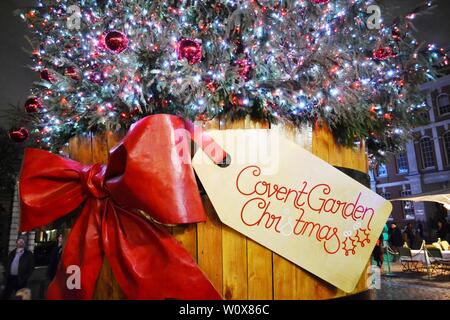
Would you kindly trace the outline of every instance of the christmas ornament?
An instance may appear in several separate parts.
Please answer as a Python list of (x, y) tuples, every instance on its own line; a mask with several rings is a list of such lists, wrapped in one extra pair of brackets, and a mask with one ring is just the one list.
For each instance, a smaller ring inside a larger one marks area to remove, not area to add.
[(117, 31), (109, 31), (104, 38), (104, 42), (106, 47), (107, 48), (111, 51), (117, 54), (120, 53), (126, 49), (128, 45), (128, 39), (124, 33)]
[(49, 82), (53, 82), (55, 79), (50, 73), (48, 70), (49, 69), (43, 69), (40, 73), (40, 75), (41, 79), (45, 80)]
[(28, 130), (26, 128), (22, 127), (18, 129), (11, 129), (9, 132), (9, 138), (15, 142), (19, 142), (17, 143), (23, 142), (28, 139), (29, 134)]
[(209, 119), (205, 113), (202, 113), (200, 114), (196, 117), (197, 122), (198, 121), (205, 122), (210, 120), (212, 119)]
[(241, 59), (239, 59), (234, 62), (234, 64), (238, 66), (238, 70), (240, 77), (246, 81), (247, 81), (251, 78), (251, 74), (253, 70), (252, 64), (249, 59), (245, 58)]
[(212, 78), (208, 76), (204, 78), (204, 81), (206, 85), (207, 89), (213, 93), (220, 87), (220, 84), (219, 84), (212, 79)]
[(34, 113), (38, 111), (42, 106), (41, 100), (36, 97), (29, 97), (31, 98), (27, 99), (24, 105), (24, 107), (27, 113)]
[(231, 94), (231, 95), (230, 99), (233, 106), (237, 106), (242, 107), (248, 105), (248, 99), (243, 97), (243, 96), (236, 94)]
[(198, 40), (188, 39), (181, 39), (178, 44), (177, 48), (178, 58), (179, 59), (181, 60), (186, 58), (189, 64), (194, 64), (199, 63), (202, 58), (202, 48), (201, 44)]
[(393, 50), (389, 47), (380, 47), (380, 48), (374, 51), (373, 54), (373, 58), (376, 60), (380, 61), (389, 59), (389, 58), (394, 56)]
[(79, 76), (75, 68), (71, 66), (69, 68), (68, 66), (65, 72), (65, 75), (70, 78), (74, 80), (79, 80)]
[(400, 29), (398, 27), (394, 27), (392, 30), (392, 37), (396, 42), (397, 40), (397, 42), (401, 40), (401, 36)]
[(314, 4), (325, 4), (329, 3), (329, 0), (309, 0)]

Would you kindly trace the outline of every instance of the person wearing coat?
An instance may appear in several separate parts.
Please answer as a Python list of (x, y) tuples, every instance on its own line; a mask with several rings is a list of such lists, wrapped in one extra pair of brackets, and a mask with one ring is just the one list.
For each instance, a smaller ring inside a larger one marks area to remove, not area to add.
[(16, 242), (16, 248), (9, 253), (5, 271), (6, 286), (5, 287), (2, 294), (2, 299), (6, 300), (10, 298), (12, 294), (23, 288), (27, 287), (27, 282), (32, 273), (34, 269), (34, 258), (33, 253), (26, 248), (25, 244), (25, 240), (23, 237), (19, 237)]
[(49, 280), (52, 281), (56, 274), (57, 269), (59, 262), (60, 261), (63, 249), (63, 235), (59, 234), (57, 238), (57, 245), (52, 251), (50, 258), (47, 274)]

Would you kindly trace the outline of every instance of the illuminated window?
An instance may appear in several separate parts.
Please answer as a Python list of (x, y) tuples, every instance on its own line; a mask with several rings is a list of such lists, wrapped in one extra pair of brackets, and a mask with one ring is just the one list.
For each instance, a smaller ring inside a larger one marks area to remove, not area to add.
[(401, 174), (408, 173), (408, 166), (406, 153), (401, 153), (397, 155), (397, 168), (398, 174)]
[(386, 176), (387, 176), (387, 169), (385, 164), (379, 164), (378, 168), (378, 172), (377, 172), (379, 177)]
[(421, 154), (422, 158), (423, 168), (428, 168), (433, 167), (435, 166), (434, 155), (433, 142), (430, 137), (424, 137), (420, 139), (420, 144)]
[[(414, 205), (412, 201), (402, 201), (402, 206), (404, 218), (406, 220), (414, 220), (415, 218), (415, 216)], [(401, 197), (407, 197), (411, 195), (411, 190), (408, 189), (406, 190), (401, 191)]]

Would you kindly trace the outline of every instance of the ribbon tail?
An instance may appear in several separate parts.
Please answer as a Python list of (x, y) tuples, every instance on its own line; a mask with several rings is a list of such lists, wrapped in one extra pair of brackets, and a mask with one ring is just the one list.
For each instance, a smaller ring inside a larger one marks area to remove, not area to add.
[(143, 218), (109, 204), (103, 228), (103, 247), (114, 274), (124, 294), (127, 299), (206, 299), (222, 299), (220, 295), (186, 250), (176, 241), (168, 231), (161, 226), (150, 223)]
[(58, 300), (62, 299), (67, 300), (81, 300), (92, 299), (96, 284), (96, 281), (102, 265), (103, 259), (101, 235), (101, 216), (104, 206), (102, 201), (95, 199), (88, 199), (80, 215), (77, 219), (70, 233), (59, 264), (56, 275), (54, 279), (49, 286), (47, 293), (47, 299)]

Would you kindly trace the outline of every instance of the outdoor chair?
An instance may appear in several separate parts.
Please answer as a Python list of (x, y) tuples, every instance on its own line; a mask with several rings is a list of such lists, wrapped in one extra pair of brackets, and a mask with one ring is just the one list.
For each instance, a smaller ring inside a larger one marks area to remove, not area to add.
[(449, 244), (448, 242), (444, 240), (445, 241), (441, 241), (440, 246), (441, 244), (442, 250), (448, 251), (446, 250), (449, 250)]
[(432, 271), (441, 271), (442, 274), (450, 270), (450, 260), (445, 260), (443, 257), (441, 249), (435, 247), (435, 246), (431, 245), (428, 245), (424, 247), (427, 252), (430, 263), (430, 264)]
[(413, 255), (412, 257), (411, 249), (407, 247), (400, 247), (399, 250), (399, 256), (400, 256), (399, 260), (402, 266), (402, 271), (409, 271), (407, 272), (414, 271), (419, 271), (419, 265), (420, 261), (416, 260), (413, 260)]

